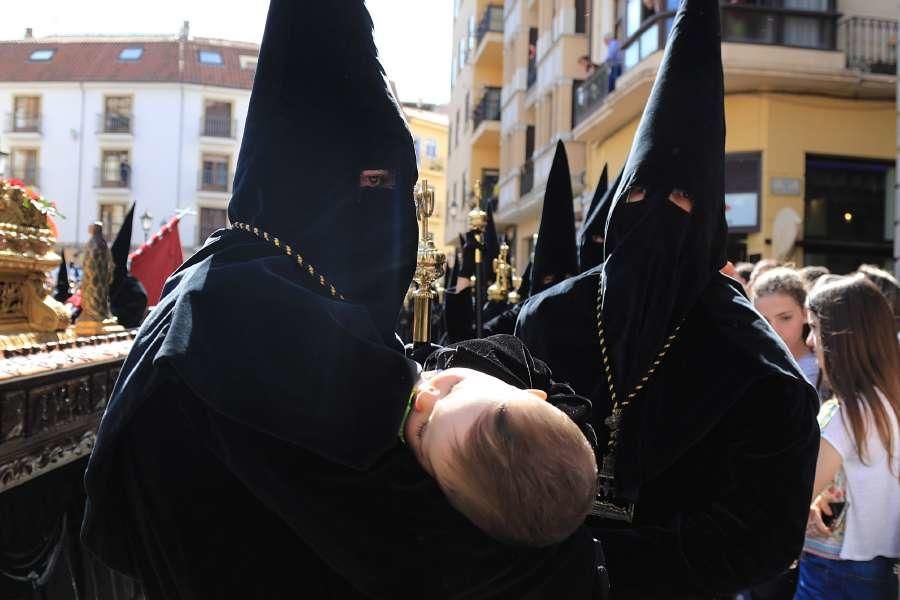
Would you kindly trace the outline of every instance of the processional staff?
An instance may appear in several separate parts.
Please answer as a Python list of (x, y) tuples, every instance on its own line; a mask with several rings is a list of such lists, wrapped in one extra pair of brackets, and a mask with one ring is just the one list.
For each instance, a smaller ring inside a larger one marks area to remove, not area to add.
[(432, 303), (436, 295), (433, 287), (435, 282), (443, 276), (446, 262), (445, 254), (436, 248), (434, 242), (434, 234), (428, 230), (428, 220), (433, 214), (435, 206), (435, 195), (434, 190), (424, 178), (415, 190), (416, 211), (420, 229), (420, 238), (418, 244), (416, 268), (414, 278), (417, 287), (413, 294), (413, 349), (416, 350), (431, 345)]
[(474, 234), (476, 243), (475, 254), (475, 304), (474, 308), (476, 329), (475, 337), (479, 339), (483, 337), (483, 312), (485, 301), (486, 288), (485, 281), (485, 270), (483, 258), (485, 247), (485, 238), (484, 234), (487, 223), (487, 214), (481, 207), (482, 196), (480, 180), (475, 180), (474, 197), (474, 204), (468, 215), (469, 228)]

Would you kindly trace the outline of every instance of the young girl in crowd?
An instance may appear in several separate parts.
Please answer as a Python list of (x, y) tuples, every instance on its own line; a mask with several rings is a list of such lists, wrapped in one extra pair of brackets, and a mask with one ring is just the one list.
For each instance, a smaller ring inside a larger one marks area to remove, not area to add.
[(814, 386), (818, 386), (819, 368), (815, 356), (806, 344), (806, 292), (803, 279), (797, 271), (784, 267), (778, 267), (764, 272), (753, 282), (752, 293), (754, 305), (774, 329), (787, 346), (807, 380)]
[(900, 347), (894, 334), (893, 315), (883, 294), (860, 273), (813, 289), (808, 300), (810, 341), (835, 397), (824, 404), (818, 416), (822, 433), (807, 537), (799, 568), (799, 581), (795, 600), (897, 600), (898, 579), (894, 572), (900, 552), (900, 371)]

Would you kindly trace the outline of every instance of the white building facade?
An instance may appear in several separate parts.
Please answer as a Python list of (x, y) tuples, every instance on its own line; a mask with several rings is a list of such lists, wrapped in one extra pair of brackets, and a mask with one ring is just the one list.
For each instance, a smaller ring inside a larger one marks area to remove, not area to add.
[[(45, 39), (0, 43), (0, 113), (5, 114), (0, 149), (7, 154), (4, 176), (22, 179), (57, 204), (65, 219), (57, 220), (62, 245), (76, 246), (86, 242), (89, 223), (102, 221), (107, 239), (112, 240), (131, 204), (136, 203), (133, 246), (143, 241), (140, 215), (152, 215), (151, 234), (178, 212), (188, 210), (180, 224), (182, 246), (191, 249), (201, 245), (210, 232), (226, 225), (226, 211), (249, 102), (258, 46), (209, 40), (135, 38), (89, 40)], [(24, 66), (10, 63), (24, 60)]]

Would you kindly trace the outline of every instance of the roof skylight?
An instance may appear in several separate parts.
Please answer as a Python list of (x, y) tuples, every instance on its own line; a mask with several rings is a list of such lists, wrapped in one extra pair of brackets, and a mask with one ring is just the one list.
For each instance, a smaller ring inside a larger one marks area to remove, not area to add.
[(139, 47), (128, 47), (130, 48), (125, 48), (120, 52), (119, 57), (119, 61), (136, 61), (141, 59), (143, 52), (143, 48)]
[(209, 50), (199, 50), (199, 59), (202, 64), (213, 65), (223, 65), (224, 63), (221, 53), (217, 51)]
[(53, 57), (56, 51), (55, 49), (38, 49), (40, 50), (35, 50), (29, 55), (29, 60), (35, 62), (39, 62), (50, 61)]

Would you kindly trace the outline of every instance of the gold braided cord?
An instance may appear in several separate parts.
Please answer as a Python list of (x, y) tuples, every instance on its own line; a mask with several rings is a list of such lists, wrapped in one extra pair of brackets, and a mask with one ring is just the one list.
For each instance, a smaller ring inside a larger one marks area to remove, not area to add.
[(613, 475), (612, 471), (615, 460), (615, 446), (624, 411), (637, 396), (654, 374), (674, 342), (684, 322), (683, 318), (667, 338), (646, 373), (620, 404), (615, 389), (612, 368), (606, 345), (604, 328), (602, 316), (602, 303), (604, 291), (604, 285), (603, 274), (601, 274), (598, 289), (596, 311), (597, 326), (604, 371), (612, 403), (612, 412), (605, 422), (610, 432), (604, 464), (607, 468), (601, 470), (601, 476), (611, 479)]
[(299, 252), (297, 252), (288, 244), (282, 244), (279, 238), (271, 235), (269, 233), (244, 223), (237, 222), (232, 224), (233, 229), (244, 231), (253, 235), (262, 240), (273, 245), (283, 253), (289, 257), (293, 258), (301, 271), (307, 274), (322, 287), (329, 291), (331, 296), (341, 300), (345, 300), (344, 296), (320, 273), (318, 273), (314, 266), (308, 263)]

